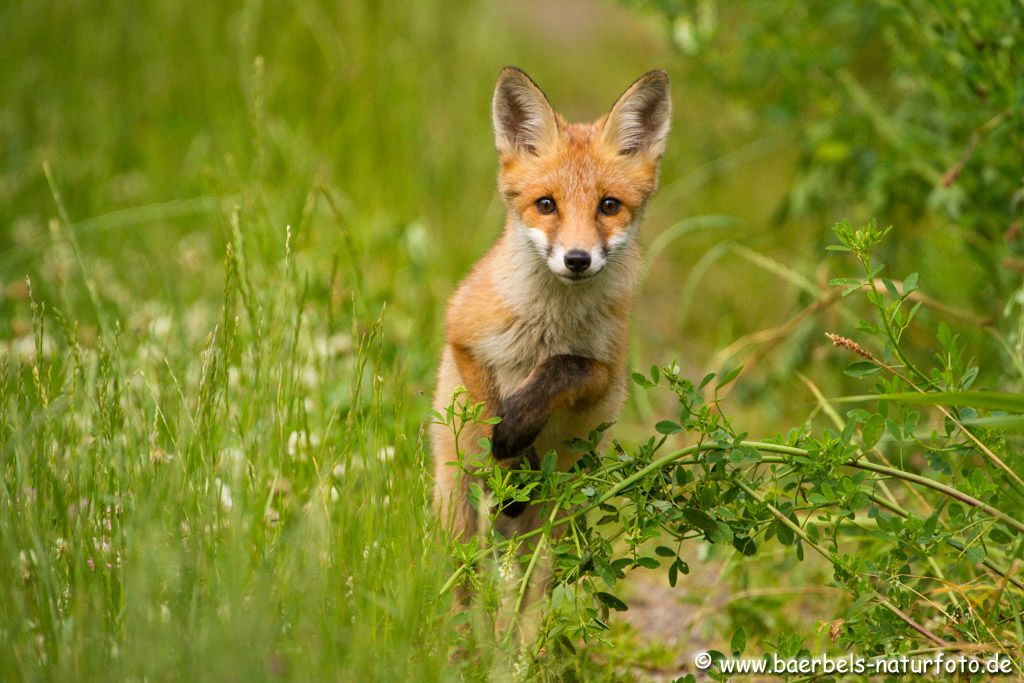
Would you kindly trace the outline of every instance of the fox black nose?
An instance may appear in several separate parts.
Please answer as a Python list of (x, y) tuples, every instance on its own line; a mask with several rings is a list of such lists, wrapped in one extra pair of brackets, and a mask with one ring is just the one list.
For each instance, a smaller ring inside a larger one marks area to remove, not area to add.
[(574, 273), (581, 273), (587, 270), (591, 264), (591, 257), (589, 253), (580, 249), (575, 249), (567, 252), (564, 257), (565, 266)]

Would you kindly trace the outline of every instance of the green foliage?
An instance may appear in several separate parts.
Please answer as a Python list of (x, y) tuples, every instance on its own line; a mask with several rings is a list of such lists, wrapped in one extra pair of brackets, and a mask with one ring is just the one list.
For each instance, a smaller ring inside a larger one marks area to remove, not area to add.
[[(644, 389), (665, 388), (677, 398), (677, 417), (656, 423), (657, 435), (629, 450), (617, 442), (600, 452), (603, 427), (575, 446), (584, 455), (571, 473), (516, 471), (516, 478), (532, 503), (548, 511), (544, 528), (512, 539), (495, 538), (471, 554), (474, 569), (487, 557), (502, 567), (519, 563), (529, 569), (517, 578), (523, 596), (538, 554), (550, 548), (552, 597), (544, 612), (529, 664), (532, 676), (557, 677), (565, 674), (565, 658), (580, 657), (579, 643), (600, 642), (608, 636), (610, 614), (630, 607), (617, 593), (629, 570), (662, 570), (673, 587), (688, 571), (697, 545), (725, 548), (741, 557), (755, 557), (776, 543), (802, 563), (811, 550), (832, 566), (831, 584), (846, 594), (835, 606), (834, 623), (841, 625), (833, 638), (841, 649), (874, 655), (920, 652), (929, 647), (958, 647), (1020, 655), (1018, 634), (1003, 627), (1017, 618), (1024, 588), (1012, 569), (1024, 544), (1024, 483), (1018, 473), (1024, 469), (1018, 438), (963, 426), (963, 417), (984, 418), (988, 410), (1023, 412), (1019, 397), (981, 391), (948, 391), (944, 381), (954, 369), (955, 341), (946, 330), (935, 335), (945, 352), (929, 370), (900, 364), (906, 354), (901, 341), (914, 316), (900, 314), (912, 288), (873, 287), (885, 269), (871, 258), (887, 232), (870, 223), (862, 228), (836, 225), (837, 251), (853, 252), (865, 273), (852, 289), (862, 290), (876, 318), (859, 321), (860, 333), (874, 335), (887, 353), (879, 360), (854, 341), (833, 335), (835, 346), (859, 354), (877, 369), (873, 394), (856, 397), (876, 409), (853, 409), (837, 422), (841, 431), (804, 429), (770, 441), (752, 441), (733, 427), (718, 394), (735, 373), (718, 380), (713, 373), (694, 384), (675, 364), (632, 377)], [(730, 649), (735, 657), (746, 649), (749, 635), (743, 626), (732, 633)], [(693, 445), (677, 449), (665, 448), (670, 437), (686, 433)], [(937, 422), (917, 412), (917, 405), (935, 407)], [(917, 427), (923, 420), (939, 428), (923, 435)], [(515, 495), (512, 489), (495, 490), (495, 500)], [(471, 567), (466, 563), (453, 575), (449, 587)], [(913, 465), (916, 452), (925, 455), (927, 466)], [(512, 624), (522, 627), (517, 602)], [(501, 508), (489, 507), (493, 524)], [(970, 383), (954, 375), (954, 387)]]
[[(871, 0), (867, 2), (816, 0), (736, 6), (714, 0), (623, 0), (623, 4), (643, 8), (659, 17), (692, 81), (709, 83), (730, 104), (794, 137), (799, 153), (797, 174), (777, 215), (778, 221), (810, 220), (819, 226), (846, 215), (864, 220), (878, 215), (911, 231), (887, 250), (887, 256), (902, 268), (925, 269), (921, 276), (954, 301), (964, 302), (983, 319), (994, 320), (1007, 335), (1013, 364), (1020, 373), (1023, 334), (1019, 277), (1024, 246), (1024, 176), (1021, 172), (1024, 143), (1024, 8), (1018, 0), (910, 1)], [(950, 266), (949, 260), (963, 259), (975, 266), (971, 275)], [(926, 254), (945, 248), (945, 260), (930, 264)], [(898, 248), (920, 241), (923, 254)]]

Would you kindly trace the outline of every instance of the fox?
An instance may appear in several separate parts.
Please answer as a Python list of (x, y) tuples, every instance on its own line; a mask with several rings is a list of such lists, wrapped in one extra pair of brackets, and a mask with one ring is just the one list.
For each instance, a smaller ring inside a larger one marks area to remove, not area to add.
[[(505, 211), (504, 231), (468, 274), (448, 301), (445, 317), (445, 341), (438, 369), (433, 408), (443, 415), (456, 391), (464, 389), (472, 403), (484, 403), (484, 417), (501, 419), (467, 422), (457, 440), (461, 447), (489, 437), (492, 456), (501, 467), (516, 467), (526, 460), (536, 469), (539, 456), (555, 451), (559, 470), (569, 470), (579, 457), (564, 444), (618, 418), (626, 397), (629, 331), (641, 264), (637, 233), (646, 208), (657, 188), (660, 161), (664, 153), (671, 119), (670, 79), (665, 70), (648, 71), (625, 90), (607, 114), (591, 123), (570, 123), (554, 110), (542, 90), (523, 70), (509, 66), (500, 72), (491, 102), (493, 128), (499, 163), (497, 186)], [(482, 515), (471, 505), (468, 486), (471, 478), (459, 466), (452, 427), (436, 422), (430, 426), (435, 506), (451, 537), (466, 543), (479, 533)], [(505, 537), (527, 532), (544, 524), (539, 505), (511, 504), (500, 511), (494, 527)]]

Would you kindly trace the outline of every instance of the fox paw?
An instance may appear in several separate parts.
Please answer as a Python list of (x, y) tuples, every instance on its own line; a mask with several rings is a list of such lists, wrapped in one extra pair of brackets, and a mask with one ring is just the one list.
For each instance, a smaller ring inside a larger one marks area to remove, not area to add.
[(499, 460), (504, 460), (521, 455), (532, 443), (539, 433), (543, 425), (537, 418), (538, 416), (521, 400), (516, 400), (518, 396), (514, 395), (503, 401), (497, 413), (503, 418), (494, 428), (492, 436), (492, 455)]

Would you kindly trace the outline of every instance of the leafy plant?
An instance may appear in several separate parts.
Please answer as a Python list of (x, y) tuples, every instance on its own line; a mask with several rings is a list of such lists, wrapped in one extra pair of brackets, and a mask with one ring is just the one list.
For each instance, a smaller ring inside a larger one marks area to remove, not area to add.
[[(491, 537), (485, 547), (461, 545), (461, 563), (445, 587), (446, 591), (488, 559), (501, 567), (518, 566), (518, 599), (513, 604), (512, 628), (518, 627), (523, 597), (541, 552), (551, 556), (550, 598), (526, 660), (532, 675), (562, 675), (563, 658), (578, 653), (578, 645), (601, 641), (609, 633), (609, 614), (629, 609), (618, 589), (627, 572), (640, 568), (663, 571), (674, 587), (687, 572), (697, 544), (726, 548), (742, 557), (755, 557), (771, 544), (779, 544), (802, 562), (813, 552), (832, 567), (832, 584), (846, 595), (836, 606), (833, 640), (838, 648), (870, 656), (927, 652), (934, 648), (999, 653), (1020, 660), (1019, 619), (1024, 586), (1014, 573), (1024, 542), (1022, 465), (1017, 432), (984, 428), (987, 417), (1019, 418), (1023, 407), (1019, 396), (970, 389), (977, 374), (947, 326), (939, 325), (931, 367), (907, 361), (906, 339), (920, 305), (909, 303), (916, 278), (908, 275), (899, 289), (872, 256), (890, 231), (871, 222), (857, 229), (845, 222), (833, 228), (838, 241), (831, 250), (853, 254), (863, 271), (862, 277), (832, 280), (848, 296), (861, 293), (875, 315), (858, 322), (857, 335), (881, 349), (873, 353), (851, 338), (829, 334), (835, 347), (858, 357), (846, 372), (873, 384), (872, 393), (833, 400), (863, 403), (841, 417), (833, 409), (834, 429), (804, 425), (767, 440), (753, 440), (734, 427), (719, 396), (740, 370), (691, 382), (675, 364), (632, 377), (642, 388), (667, 390), (676, 398), (676, 414), (656, 424), (656, 435), (631, 450), (616, 442), (600, 448), (606, 424), (570, 446), (582, 456), (572, 472), (488, 469), (480, 483), (493, 487), (495, 500), (527, 498), (550, 512), (545, 527), (510, 539)], [(738, 629), (732, 636), (732, 651), (744, 652), (750, 635)], [(478, 410), (464, 407), (459, 416), (472, 419)], [(682, 436), (692, 445), (669, 447)], [(492, 522), (502, 507), (489, 508)]]

